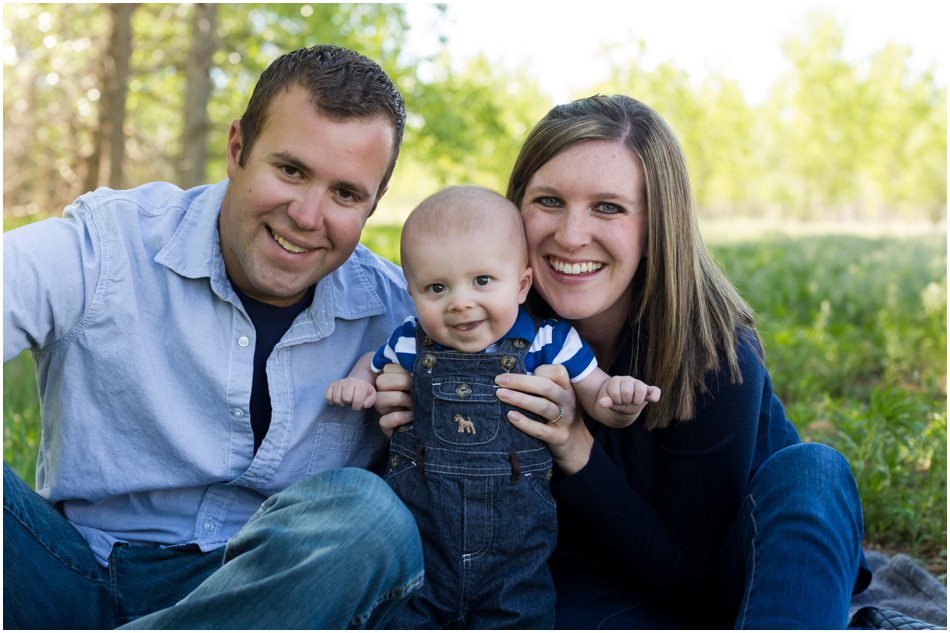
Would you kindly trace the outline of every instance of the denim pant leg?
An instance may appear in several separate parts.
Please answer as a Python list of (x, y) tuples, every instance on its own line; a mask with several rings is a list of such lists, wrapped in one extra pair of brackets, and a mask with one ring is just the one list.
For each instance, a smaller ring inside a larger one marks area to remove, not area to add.
[(745, 501), (727, 542), (723, 557), (724, 585), (732, 593), (725, 598), (727, 603), (740, 606), (734, 627), (741, 629), (841, 629), (846, 627), (850, 600), (862, 554), (863, 518), (860, 500), (855, 481), (845, 458), (831, 447), (804, 442), (782, 449), (766, 460), (751, 480)]
[(349, 468), (324, 472), (301, 481), (266, 500), (259, 511), (227, 545), (223, 565), (178, 604), (138, 619), (122, 628), (231, 628), (317, 629), (378, 628), (422, 581), (422, 557), (420, 540), (411, 514), (382, 480), (366, 471)]
[(3, 469), (3, 629), (111, 629), (117, 624), (107, 571), (99, 565), (86, 541), (64, 517), (20, 479), (5, 463)]
[(548, 486), (545, 472), (521, 473), (515, 483), (506, 477), (483, 478), (478, 487), (467, 485), (464, 534), (466, 553), (462, 559), (465, 577), (473, 582), (465, 582), (464, 605), (470, 615), (468, 622), (472, 629), (522, 629), (541, 630), (554, 628), (555, 590), (548, 564), (556, 539), (556, 507)]

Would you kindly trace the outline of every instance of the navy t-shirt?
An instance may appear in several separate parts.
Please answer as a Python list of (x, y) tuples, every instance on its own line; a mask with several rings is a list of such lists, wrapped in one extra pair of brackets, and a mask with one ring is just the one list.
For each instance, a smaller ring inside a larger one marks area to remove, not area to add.
[(293, 305), (284, 307), (261, 302), (246, 295), (232, 282), (232, 286), (242, 303), (255, 328), (256, 334), (256, 342), (254, 354), (252, 388), (250, 402), (250, 416), (254, 437), (254, 449), (255, 455), (269, 428), (272, 410), (266, 371), (266, 363), (275, 345), (287, 331), (297, 316), (312, 303), (314, 291), (313, 286), (302, 299)]

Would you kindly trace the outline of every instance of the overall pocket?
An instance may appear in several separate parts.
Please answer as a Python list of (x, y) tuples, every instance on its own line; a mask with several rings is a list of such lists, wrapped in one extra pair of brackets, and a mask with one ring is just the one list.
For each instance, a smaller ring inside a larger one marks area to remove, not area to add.
[(458, 446), (473, 446), (489, 443), (498, 436), (503, 416), (502, 405), (495, 395), (496, 388), (494, 384), (482, 382), (463, 377), (459, 377), (432, 383), (432, 426), (435, 436), (445, 443)]

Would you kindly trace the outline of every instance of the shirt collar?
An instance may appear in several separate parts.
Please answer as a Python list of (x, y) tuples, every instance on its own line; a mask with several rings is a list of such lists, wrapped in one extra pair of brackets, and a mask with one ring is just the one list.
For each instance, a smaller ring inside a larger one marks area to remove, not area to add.
[(165, 266), (184, 277), (193, 279), (205, 277), (211, 279), (213, 287), (221, 294), (220, 290), (229, 285), (225, 273), (218, 229), (218, 221), (221, 205), (228, 188), (229, 181), (225, 180), (217, 184), (205, 187), (201, 193), (191, 199), (177, 228), (169, 240), (155, 258), (156, 262)]
[(530, 343), (534, 340), (535, 334), (534, 320), (523, 306), (519, 306), (519, 312), (515, 323), (506, 335), (501, 339), (522, 339)]

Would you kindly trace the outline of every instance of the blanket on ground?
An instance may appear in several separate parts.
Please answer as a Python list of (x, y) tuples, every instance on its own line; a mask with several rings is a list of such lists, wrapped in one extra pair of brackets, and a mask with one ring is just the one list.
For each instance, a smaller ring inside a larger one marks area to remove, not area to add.
[(850, 610), (849, 617), (858, 609), (864, 606), (887, 607), (921, 620), (945, 627), (947, 623), (947, 589), (938, 579), (917, 564), (908, 555), (900, 554), (892, 556), (876, 551), (866, 551), (866, 556), (873, 573), (872, 583), (865, 591), (853, 597)]

